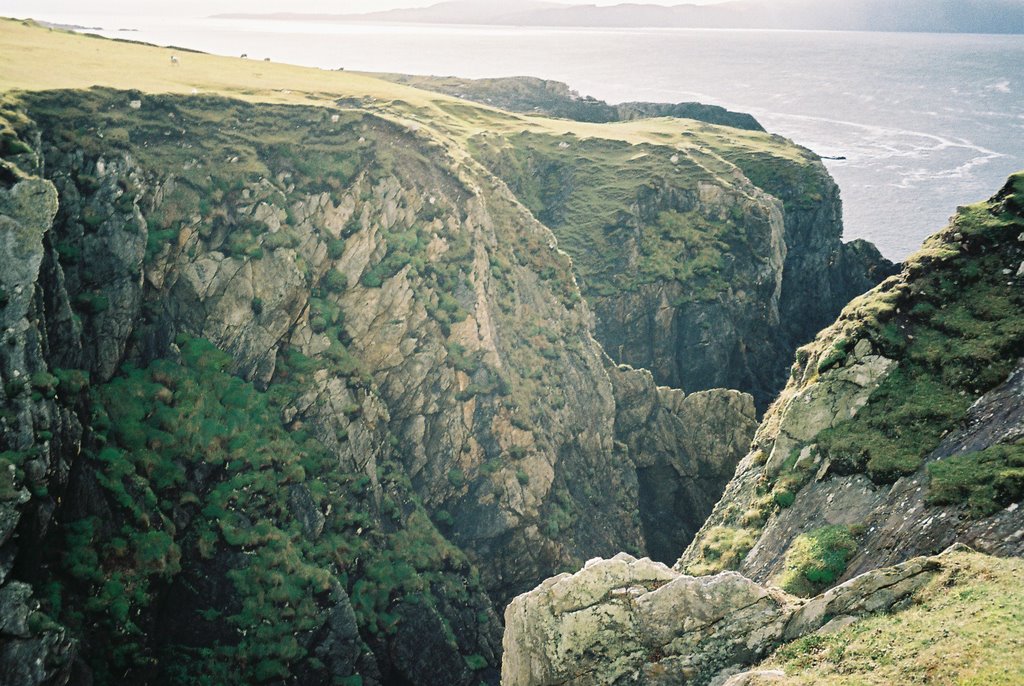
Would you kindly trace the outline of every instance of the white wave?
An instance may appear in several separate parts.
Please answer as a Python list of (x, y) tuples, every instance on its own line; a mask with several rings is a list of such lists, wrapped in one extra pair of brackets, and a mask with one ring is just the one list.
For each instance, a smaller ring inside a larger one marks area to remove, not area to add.
[(1011, 93), (1011, 82), (1008, 80), (1002, 80), (987, 86), (984, 89), (987, 90), (1006, 94)]

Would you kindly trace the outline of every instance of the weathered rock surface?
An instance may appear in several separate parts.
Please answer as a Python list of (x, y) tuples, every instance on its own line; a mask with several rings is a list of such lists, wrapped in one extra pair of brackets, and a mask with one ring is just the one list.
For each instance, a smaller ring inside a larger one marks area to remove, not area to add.
[[(608, 175), (607, 160), (624, 158), (630, 146), (567, 138), (563, 140), (523, 135), (502, 146), (481, 138), (477, 154), (558, 237), (559, 245), (573, 256), (583, 292), (596, 315), (596, 335), (614, 361), (652, 370), (656, 383), (691, 391), (732, 387), (752, 394), (762, 412), (784, 386), (793, 350), (833, 320), (849, 299), (871, 288), (896, 269), (870, 245), (860, 240), (843, 245), (839, 190), (814, 153), (788, 145), (786, 155), (770, 150), (724, 150), (710, 158), (669, 148), (644, 147), (627, 155), (635, 176)], [(728, 137), (728, 129), (697, 128), (693, 133)], [(720, 171), (717, 179), (708, 179), (706, 164)], [(562, 150), (579, 151), (569, 159)]]
[[(686, 394), (676, 389), (654, 386), (652, 373), (619, 365), (609, 369), (615, 394), (616, 406), (615, 434), (617, 440), (625, 444), (630, 455), (639, 456), (636, 462), (639, 493), (638, 505), (648, 553), (657, 560), (671, 560), (689, 542), (711, 512), (717, 497), (731, 478), (740, 459), (745, 454), (756, 425), (756, 413), (751, 396), (737, 391), (719, 389)], [(675, 521), (674, 527), (664, 527), (666, 521)]]
[[(553, 686), (557, 684), (626, 684), (694, 686), (722, 682), (729, 675), (756, 662), (781, 643), (861, 617), (899, 607), (944, 567), (946, 555), (913, 559), (900, 565), (868, 572), (806, 602), (771, 586), (762, 586), (732, 571), (704, 577), (687, 576), (651, 561), (620, 554), (609, 560), (594, 559), (576, 574), (563, 574), (547, 580), (535, 589), (516, 598), (506, 610), (502, 686)], [(737, 674), (725, 683), (744, 684), (742, 675)]]
[[(30, 177), (0, 189), (0, 266), (0, 323), (4, 349), (0, 357), (0, 378), (5, 390), (3, 425), (5, 459), (0, 462), (0, 682), (28, 686), (64, 683), (68, 676), (77, 645), (57, 623), (33, 621), (39, 605), (29, 585), (12, 578), (11, 573), (21, 553), (45, 532), (52, 507), (33, 499), (30, 489), (66, 480), (67, 461), (75, 449), (78, 422), (62, 413), (52, 399), (21, 392), (12, 400), (13, 391), (22, 391), (43, 380), (38, 374), (46, 371), (45, 335), (35, 317), (38, 279), (45, 259), (44, 238), (57, 211), (57, 193), (51, 183)], [(69, 422), (61, 437), (72, 445), (62, 445), (57, 441), (38, 442), (37, 428), (63, 422)], [(16, 536), (19, 526), (36, 538), (23, 541)], [(24, 478), (18, 477), (18, 468), (23, 470)]]

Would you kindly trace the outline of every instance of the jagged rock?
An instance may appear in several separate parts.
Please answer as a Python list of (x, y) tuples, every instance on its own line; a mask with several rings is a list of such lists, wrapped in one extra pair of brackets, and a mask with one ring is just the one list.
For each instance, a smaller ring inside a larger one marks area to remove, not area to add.
[(308, 489), (305, 485), (296, 485), (290, 488), (289, 502), (294, 515), (301, 525), (307, 537), (314, 540), (320, 536), (325, 525), (326, 517), (318, 508)]
[(752, 396), (737, 391), (717, 389), (687, 395), (676, 389), (655, 386), (652, 372), (608, 364), (609, 374), (613, 382), (616, 404), (615, 437), (627, 446), (637, 465), (640, 514), (648, 551), (655, 559), (671, 561), (690, 541), (710, 513), (718, 496), (733, 475), (740, 458), (745, 454), (756, 427), (756, 414)]
[(766, 422), (765, 426), (775, 434), (774, 444), (765, 467), (766, 473), (772, 477), (777, 476), (783, 465), (795, 448), (804, 446), (821, 432), (842, 421), (852, 418), (866, 402), (879, 383), (897, 363), (882, 356), (866, 355), (847, 367), (800, 392), (787, 396), (783, 401), (786, 406), (778, 405), (772, 417), (779, 418), (778, 425)]
[(28, 638), (31, 634), (28, 624), (28, 618), (33, 609), (28, 604), (32, 594), (31, 586), (15, 581), (0, 587), (0, 634), (13, 637)]
[(576, 575), (563, 575), (550, 579), (530, 593), (517, 597), (507, 609), (502, 683), (508, 686), (538, 686), (552, 684), (647, 684), (706, 683), (709, 676), (730, 665), (748, 663), (761, 655), (783, 631), (793, 610), (793, 600), (784, 594), (764, 588), (733, 572), (705, 578), (682, 576), (663, 565), (622, 554), (611, 560), (592, 561)]
[[(45, 368), (40, 332), (35, 317), (35, 304), (39, 293), (37, 283), (46, 254), (44, 238), (57, 212), (57, 192), (51, 183), (30, 177), (0, 191), (0, 293), (5, 301), (0, 306), (0, 325), (4, 341), (0, 360), (0, 379), (3, 383), (5, 417), (0, 424), (3, 448), (26, 455), (35, 443), (35, 427), (56, 423), (60, 416), (49, 399), (29, 397), (33, 375)], [(31, 536), (39, 536), (47, 529), (48, 515), (53, 506), (44, 501), (32, 501), (30, 491), (19, 480), (14, 462), (0, 459), (0, 682), (14, 686), (60, 685), (66, 681), (77, 646), (60, 626), (51, 622), (47, 628), (32, 627), (31, 617), (39, 608), (29, 585), (8, 577), (20, 551), (26, 544), (13, 536), (20, 525)], [(34, 477), (33, 484), (46, 484), (46, 472), (59, 461), (45, 445), (25, 467)]]

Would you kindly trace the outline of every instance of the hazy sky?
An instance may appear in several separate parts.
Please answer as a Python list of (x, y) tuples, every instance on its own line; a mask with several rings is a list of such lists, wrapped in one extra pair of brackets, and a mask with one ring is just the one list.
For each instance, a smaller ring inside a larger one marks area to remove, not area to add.
[[(26, 16), (107, 14), (184, 15), (202, 16), (224, 12), (273, 12), (277, 11), (338, 13), (365, 12), (404, 7), (415, 7), (435, 4), (439, 0), (179, 0), (172, 2), (165, 0), (147, 0), (131, 3), (120, 0), (0, 0), (0, 16)], [(559, 0), (564, 4), (614, 5), (626, 1), (665, 5), (688, 4), (710, 4), (722, 0)], [(516, 0), (479, 0), (479, 2), (510, 8), (517, 4)]]

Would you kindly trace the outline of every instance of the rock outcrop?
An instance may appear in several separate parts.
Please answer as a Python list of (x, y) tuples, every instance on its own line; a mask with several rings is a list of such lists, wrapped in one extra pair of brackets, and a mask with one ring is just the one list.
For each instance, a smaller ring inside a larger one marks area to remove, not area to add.
[[(1021, 176), (1017, 175), (990, 201), (962, 209), (946, 229), (929, 239), (922, 251), (909, 259), (902, 272), (850, 305), (835, 324), (820, 333), (814, 343), (798, 351), (790, 382), (761, 424), (751, 448), (713, 514), (676, 566), (696, 572), (733, 567), (759, 581), (787, 579), (805, 592), (914, 555), (934, 553), (958, 541), (996, 555), (1024, 555), (1022, 492), (1016, 475), (1023, 464), (1021, 403), (1024, 374), (1024, 304), (1018, 267), (1024, 256)], [(814, 555), (837, 554), (842, 563), (807, 587), (804, 572), (786, 575), (810, 544), (825, 537), (832, 542)]]
[[(515, 599), (506, 610), (502, 686), (527, 686), (639, 684), (653, 686), (698, 686), (722, 682), (731, 674), (755, 663), (781, 644), (818, 631), (827, 632), (866, 616), (900, 607), (961, 552), (958, 548), (938, 556), (917, 558), (892, 567), (872, 571), (806, 601), (769, 586), (762, 586), (732, 571), (704, 577), (687, 576), (658, 563), (621, 554), (607, 560), (593, 559), (578, 573), (558, 575)], [(739, 675), (726, 683), (745, 683)]]
[[(36, 286), (45, 263), (44, 238), (57, 211), (57, 193), (51, 184), (37, 178), (14, 178), (12, 183), (0, 182), (0, 323), (5, 351), (0, 356), (0, 371), (5, 387), (3, 451), (0, 455), (0, 682), (30, 686), (64, 683), (68, 677), (77, 643), (61, 625), (43, 619), (31, 586), (14, 578), (15, 566), (19, 559), (18, 527), (38, 541), (46, 534), (53, 506), (32, 497), (50, 483), (65, 484), (76, 437), (82, 431), (76, 417), (49, 398), (44, 398), (37, 390), (49, 380), (45, 357), (47, 343), (33, 316), (39, 295)], [(13, 389), (38, 389), (11, 401)], [(65, 429), (56, 437), (48, 432), (54, 424)]]
[[(719, 389), (686, 394), (677, 389), (655, 387), (652, 372), (619, 366), (610, 369), (616, 404), (615, 435), (630, 455), (637, 455), (638, 503), (640, 519), (648, 553), (658, 560), (670, 560), (690, 541), (706, 519), (735, 470), (735, 456), (745, 454), (748, 440), (756, 428), (756, 415), (751, 396), (737, 391)], [(673, 527), (663, 526), (666, 521), (675, 522)]]

